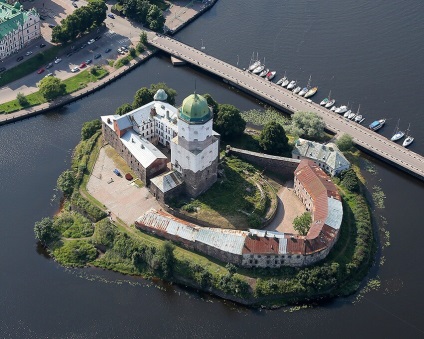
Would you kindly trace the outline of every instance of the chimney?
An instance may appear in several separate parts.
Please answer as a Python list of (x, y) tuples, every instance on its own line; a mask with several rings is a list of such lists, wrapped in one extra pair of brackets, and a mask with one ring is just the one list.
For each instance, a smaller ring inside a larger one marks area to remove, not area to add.
[(166, 110), (166, 119), (169, 120), (170, 118), (169, 114), (169, 110)]

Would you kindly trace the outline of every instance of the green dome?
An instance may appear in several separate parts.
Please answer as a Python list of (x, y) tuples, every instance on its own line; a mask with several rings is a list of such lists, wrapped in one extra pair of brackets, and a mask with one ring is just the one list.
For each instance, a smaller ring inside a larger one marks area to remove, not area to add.
[(191, 95), (184, 99), (182, 106), (180, 109), (179, 114), (180, 119), (184, 120), (189, 123), (204, 123), (212, 118), (212, 114), (206, 99), (202, 96), (195, 93)]

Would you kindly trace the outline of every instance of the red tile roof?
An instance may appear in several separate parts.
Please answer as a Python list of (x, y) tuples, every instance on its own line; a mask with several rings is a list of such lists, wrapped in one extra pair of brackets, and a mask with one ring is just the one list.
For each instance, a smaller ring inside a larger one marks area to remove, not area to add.
[(265, 237), (247, 236), (245, 242), (243, 249), (242, 254), (256, 253), (261, 254), (278, 254), (279, 244), (278, 239)]

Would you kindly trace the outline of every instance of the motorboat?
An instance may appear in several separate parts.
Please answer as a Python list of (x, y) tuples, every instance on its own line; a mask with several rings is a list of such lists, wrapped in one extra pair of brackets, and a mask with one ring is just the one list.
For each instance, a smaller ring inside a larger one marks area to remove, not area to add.
[(390, 140), (392, 141), (396, 141), (399, 140), (405, 136), (405, 132), (399, 130), (399, 125), (400, 119), (399, 119), (395, 129), (394, 132), (394, 133)]
[(258, 74), (262, 72), (264, 70), (265, 66), (261, 64), (259, 66), (255, 68), (252, 72), (254, 74)]
[(348, 116), (348, 119), (353, 120), (354, 120), (355, 116), (356, 118), (356, 113), (355, 112), (351, 112)]
[(296, 80), (291, 81), (287, 86), (288, 91), (289, 90), (293, 89), (296, 85), (297, 84)]
[(288, 86), (290, 82), (290, 80), (286, 78), (282, 83), (281, 86), (284, 87)]
[(275, 77), (276, 71), (271, 71), (267, 73), (266, 76), (266, 80), (270, 81), (271, 80)]
[(335, 99), (331, 99), (325, 104), (325, 108), (329, 108), (332, 107), (330, 108), (334, 107), (335, 101), (336, 103)]
[(312, 96), (317, 92), (318, 88), (317, 86), (312, 88), (303, 96), (306, 98), (312, 97)]
[(301, 87), (299, 86), (297, 86), (294, 90), (293, 88), (293, 93), (296, 94), (297, 94), (301, 91)]
[(354, 121), (359, 123), (363, 118), (363, 116), (359, 114), (357, 114), (354, 119)]
[(383, 127), (386, 121), (386, 119), (379, 119), (381, 120), (377, 120), (370, 124), (369, 127), (371, 130), (376, 131)]
[(269, 69), (265, 69), (260, 73), (259, 74), (260, 77), (264, 77), (269, 73)]
[(286, 73), (285, 71), (284, 76), (284, 77), (280, 79), (276, 82), (276, 85), (282, 85), (283, 82), (287, 80)]
[(341, 114), (345, 113), (348, 109), (347, 110), (347, 106), (343, 105), (335, 109), (335, 113)]
[(332, 106), (330, 110), (330, 111), (335, 112), (337, 108), (336, 106)]
[(303, 96), (308, 92), (308, 88), (307, 87), (303, 87), (305, 88), (301, 89), (299, 93), (297, 93), (301, 96)]
[(414, 138), (409, 135), (410, 128), (410, 124), (406, 132), (406, 137), (402, 144), (402, 146), (407, 147), (414, 141)]

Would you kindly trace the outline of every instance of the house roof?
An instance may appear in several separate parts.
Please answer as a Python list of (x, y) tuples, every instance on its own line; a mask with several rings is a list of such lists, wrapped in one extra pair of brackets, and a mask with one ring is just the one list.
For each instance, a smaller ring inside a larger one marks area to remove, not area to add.
[(318, 161), (323, 162), (331, 168), (336, 169), (350, 166), (350, 163), (339, 150), (337, 146), (333, 143), (329, 143), (326, 145), (300, 138), (295, 142), (295, 144), (292, 153), (293, 155), (297, 155)]
[(38, 16), (38, 14), (34, 8), (28, 11), (24, 10), (22, 5), (18, 1), (13, 5), (8, 4), (2, 0), (0, 0), (0, 40), (12, 32), (23, 26), (26, 21), (28, 20), (30, 15), (34, 15)]
[(161, 192), (165, 193), (180, 185), (184, 182), (181, 176), (178, 172), (174, 171), (172, 171), (160, 175), (155, 177), (150, 180), (150, 182), (156, 186)]

